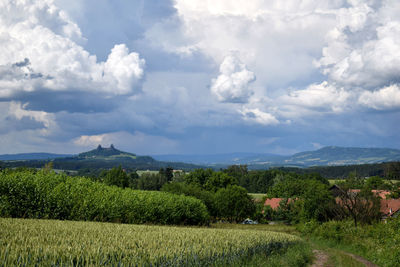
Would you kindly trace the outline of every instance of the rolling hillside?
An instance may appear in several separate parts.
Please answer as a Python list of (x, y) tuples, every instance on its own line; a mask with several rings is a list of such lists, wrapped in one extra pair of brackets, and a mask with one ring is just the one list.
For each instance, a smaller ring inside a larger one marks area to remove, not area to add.
[(286, 159), (282, 162), (283, 164), (308, 166), (339, 165), (364, 164), (396, 161), (400, 161), (400, 150), (383, 148), (362, 148), (344, 147), (328, 146), (315, 151), (311, 151), (298, 153)]
[(196, 164), (201, 164), (213, 167), (221, 167), (234, 164), (248, 164), (250, 169), (264, 169), (273, 166), (307, 167), (314, 166), (334, 166), (343, 165), (366, 164), (396, 161), (400, 161), (400, 150), (396, 149), (378, 148), (363, 148), (345, 147), (329, 146), (313, 151), (301, 152), (290, 156), (286, 156), (264, 153), (235, 153), (225, 154), (203, 155), (158, 155), (153, 157), (159, 160), (172, 161), (178, 161)]

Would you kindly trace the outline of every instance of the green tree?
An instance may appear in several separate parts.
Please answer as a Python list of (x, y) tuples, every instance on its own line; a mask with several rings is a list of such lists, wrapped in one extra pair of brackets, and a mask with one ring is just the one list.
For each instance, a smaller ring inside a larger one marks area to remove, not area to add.
[(231, 165), (226, 169), (222, 171), (232, 177), (236, 178), (238, 180), (242, 177), (247, 175), (248, 174), (248, 170), (247, 165)]
[(201, 169), (196, 169), (185, 176), (185, 182), (189, 184), (195, 184), (199, 186), (204, 188), (204, 186), (207, 180), (213, 175), (214, 171), (211, 169), (205, 169), (207, 170)]
[(369, 177), (365, 182), (365, 186), (370, 189), (383, 189), (385, 186), (385, 182), (382, 177), (376, 176), (371, 176), (373, 177)]
[(218, 217), (225, 219), (231, 222), (238, 222), (244, 219), (253, 215), (256, 209), (255, 205), (252, 200), (245, 188), (235, 185), (230, 185), (225, 188), (221, 188), (216, 192), (215, 197), (215, 201), (218, 213)]
[(120, 166), (112, 168), (112, 169), (103, 173), (102, 174), (104, 183), (108, 185), (113, 185), (124, 188), (129, 186), (129, 180), (128, 176), (124, 170), (122, 169), (121, 164)]
[(209, 177), (204, 186), (206, 190), (217, 192), (216, 191), (221, 188), (225, 188), (230, 185), (237, 185), (237, 180), (233, 177), (228, 175), (228, 174), (221, 172), (214, 172), (211, 177)]
[(356, 228), (359, 223), (364, 224), (369, 224), (375, 221), (377, 221), (381, 218), (380, 207), (380, 201), (379, 197), (375, 196), (368, 187), (365, 187), (360, 190), (356, 191), (351, 189), (347, 184), (342, 184), (335, 211), (338, 218), (342, 219), (350, 217), (353, 221)]
[(400, 161), (396, 162), (390, 162), (385, 164), (384, 170), (384, 174), (388, 179), (399, 180), (400, 180)]
[(158, 173), (143, 173), (139, 178), (137, 181), (137, 189), (144, 190), (155, 190), (157, 191), (161, 189), (161, 188), (167, 181), (165, 176)]
[(173, 174), (173, 168), (169, 167), (165, 168), (161, 168), (159, 172), (159, 174), (165, 178), (167, 182), (172, 181), (174, 175)]

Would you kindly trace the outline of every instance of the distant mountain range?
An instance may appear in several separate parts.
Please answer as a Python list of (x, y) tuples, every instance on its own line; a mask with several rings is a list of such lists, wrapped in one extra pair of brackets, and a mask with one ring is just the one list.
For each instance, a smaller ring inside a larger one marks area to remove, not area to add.
[(378, 148), (362, 148), (329, 146), (313, 151), (301, 152), (290, 156), (286, 156), (264, 153), (235, 153), (200, 155), (167, 155), (141, 156), (131, 153), (121, 151), (117, 149), (112, 145), (108, 148), (104, 148), (99, 145), (96, 149), (76, 155), (69, 155), (42, 153), (29, 153), (9, 155), (0, 155), (0, 159), (5, 166), (43, 166), (45, 162), (52, 160), (56, 168), (70, 169), (73, 170), (85, 168), (109, 168), (118, 165), (129, 168), (144, 169), (151, 169), (156, 170), (162, 167), (170, 166), (177, 169), (190, 169), (199, 168), (203, 166), (217, 168), (221, 168), (235, 164), (247, 164), (250, 169), (261, 169), (278, 166), (300, 167), (321, 166), (332, 166), (377, 163), (395, 161), (400, 161), (400, 150), (396, 149)]
[(166, 155), (152, 155), (153, 159), (164, 161), (176, 161), (196, 164), (209, 165), (221, 165), (244, 164), (267, 163), (275, 163), (283, 160), (287, 157), (280, 155), (265, 153), (227, 153), (223, 154), (208, 154), (196, 155), (192, 154), (186, 155), (178, 155), (174, 154)]
[(217, 165), (246, 164), (251, 168), (265, 168), (273, 166), (288, 166), (299, 167), (322, 166), (332, 166), (375, 163), (395, 161), (400, 161), (400, 150), (396, 149), (378, 148), (365, 148), (345, 147), (329, 146), (313, 151), (301, 152), (290, 156), (286, 156), (270, 154), (252, 153), (238, 153), (207, 155), (156, 155), (152, 157), (158, 160), (169, 161), (177, 161), (195, 164), (200, 164), (212, 166)]

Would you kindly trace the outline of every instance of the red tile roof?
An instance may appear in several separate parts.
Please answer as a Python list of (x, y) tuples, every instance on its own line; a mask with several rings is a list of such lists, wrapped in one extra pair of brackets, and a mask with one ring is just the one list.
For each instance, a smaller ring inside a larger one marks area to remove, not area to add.
[[(382, 190), (371, 190), (375, 195), (381, 197), (379, 198), (385, 199), (388, 197), (386, 196), (392, 193), (390, 191)], [(358, 193), (362, 190), (358, 189), (350, 189), (349, 191), (353, 193)]]
[(282, 202), (283, 198), (267, 198), (264, 204), (264, 206), (269, 206), (273, 209), (277, 209), (279, 206), (281, 200)]
[(381, 202), (381, 207), (380, 211), (385, 215), (390, 217), (392, 215), (400, 210), (400, 199), (382, 199)]
[(382, 190), (372, 190), (373, 193), (378, 196), (382, 198), (382, 199), (386, 199), (388, 194), (389, 196), (391, 193), (390, 191)]

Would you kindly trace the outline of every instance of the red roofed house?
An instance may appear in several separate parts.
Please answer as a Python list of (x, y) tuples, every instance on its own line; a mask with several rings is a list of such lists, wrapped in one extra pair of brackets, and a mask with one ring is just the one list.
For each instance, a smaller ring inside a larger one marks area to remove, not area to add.
[(392, 194), (391, 193), (390, 191), (384, 190), (371, 190), (375, 195), (380, 197), (382, 199), (386, 199), (388, 195)]
[(269, 206), (274, 210), (278, 208), (280, 204), (280, 202), (285, 198), (267, 198), (265, 201), (264, 206)]
[(385, 218), (392, 217), (396, 217), (400, 215), (400, 199), (382, 199), (381, 202), (381, 208), (380, 210)]

